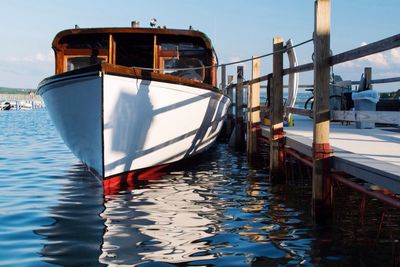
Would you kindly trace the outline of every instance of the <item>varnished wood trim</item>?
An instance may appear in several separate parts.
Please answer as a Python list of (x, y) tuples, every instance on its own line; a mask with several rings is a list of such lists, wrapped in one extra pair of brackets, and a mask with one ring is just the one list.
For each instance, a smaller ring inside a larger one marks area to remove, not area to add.
[(113, 35), (111, 33), (109, 36), (109, 58), (108, 63), (113, 64), (115, 64), (116, 60), (116, 42)]
[(63, 51), (56, 51), (55, 56), (56, 61), (54, 62), (56, 62), (55, 67), (55, 73), (58, 74), (63, 72), (64, 63), (63, 65), (64, 59), (63, 61), (64, 55)]
[(176, 50), (162, 50), (159, 52), (159, 56), (161, 57), (176, 58), (180, 57), (179, 56), (179, 52)]
[(154, 35), (153, 48), (153, 69), (154, 73), (156, 68), (157, 70), (159, 67), (159, 57), (158, 52), (157, 39), (157, 35)]
[(167, 83), (184, 85), (188, 86), (195, 87), (220, 93), (219, 89), (209, 84), (204, 83), (184, 78), (159, 73), (155, 73), (150, 71), (145, 71), (138, 69), (131, 68), (123, 66), (115, 65), (104, 62), (98, 64), (75, 70), (62, 73), (49, 77), (45, 79), (40, 83), (39, 88), (46, 84), (52, 82), (57, 81), (63, 78), (67, 79), (72, 78), (81, 74), (92, 73), (97, 71), (102, 72), (106, 74), (122, 76), (142, 79), (152, 81), (166, 82)]
[(144, 71), (140, 69), (131, 68), (123, 66), (115, 65), (104, 63), (102, 63), (102, 71), (107, 74), (122, 75), (124, 76), (138, 78), (148, 80), (164, 82), (183, 85), (195, 87), (212, 91), (219, 92), (218, 88), (215, 87), (209, 84), (204, 83), (189, 79), (185, 78), (178, 77), (171, 75), (156, 73), (149, 71)]

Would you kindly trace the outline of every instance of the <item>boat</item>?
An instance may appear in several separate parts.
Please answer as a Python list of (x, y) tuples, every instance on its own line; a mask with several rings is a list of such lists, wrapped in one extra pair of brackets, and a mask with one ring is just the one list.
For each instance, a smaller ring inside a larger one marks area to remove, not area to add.
[(4, 101), (0, 103), (0, 110), (9, 110), (11, 109), (11, 105), (10, 102)]
[(125, 27), (127, 28), (78, 28), (61, 31), (55, 37), (52, 44), (55, 55), (55, 75), (44, 79), (39, 85), (37, 91), (44, 101), (51, 119), (66, 145), (96, 176), (105, 179), (119, 176), (134, 171), (167, 164), (191, 157), (208, 149), (215, 141), (221, 129), (230, 101), (217, 87), (217, 56), (208, 37), (200, 31), (156, 28)]

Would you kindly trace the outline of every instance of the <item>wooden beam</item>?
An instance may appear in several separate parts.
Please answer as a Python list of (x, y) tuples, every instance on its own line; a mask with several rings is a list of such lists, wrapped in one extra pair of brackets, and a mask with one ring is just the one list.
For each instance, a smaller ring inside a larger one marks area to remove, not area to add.
[[(257, 152), (257, 130), (255, 126), (260, 124), (260, 83), (254, 83), (248, 87), (247, 94), (247, 99), (248, 103), (247, 108), (247, 125), (246, 123), (247, 129), (247, 154), (250, 156)], [(260, 58), (256, 59), (255, 60), (253, 56), (252, 65), (252, 75), (251, 79), (253, 80), (260, 76)]]
[(271, 136), (270, 139), (271, 142), (270, 147), (270, 177), (275, 180), (284, 178), (284, 158), (283, 147), (284, 143), (283, 120), (283, 52), (278, 52), (283, 50), (283, 39), (279, 37), (275, 37), (273, 40), (273, 49), (274, 53), (273, 58), (273, 70), (272, 87), (270, 91), (270, 122), (271, 120), (270, 129)]
[(284, 109), (286, 113), (290, 113), (299, 115), (304, 116), (312, 117), (313, 115), (313, 111), (311, 110), (299, 108), (289, 107), (285, 107)]
[(400, 47), (400, 34), (398, 34), (387, 38), (383, 39), (379, 41), (362, 46), (336, 55), (330, 58), (330, 65), (334, 65), (342, 63), (374, 54), (395, 48)]
[[(400, 77), (395, 77), (391, 78), (387, 78), (379, 79), (375, 79), (371, 80), (371, 84), (380, 84), (389, 83), (400, 82)], [(352, 81), (351, 84), (353, 85), (357, 85), (361, 82), (357, 81)]]
[(298, 72), (303, 72), (310, 71), (314, 69), (314, 63), (309, 63), (301, 65), (295, 66), (297, 67), (283, 69), (283, 75), (285, 75)]
[(329, 140), (330, 115), (329, 110), (329, 91), (330, 69), (329, 60), (330, 54), (330, 0), (315, 0), (315, 18), (314, 41), (314, 93), (313, 150), (313, 185), (312, 189), (313, 209), (313, 213), (317, 222), (322, 222), (327, 216), (332, 204), (331, 195), (331, 187), (330, 180), (328, 175), (330, 170), (329, 161), (332, 154), (330, 147)]
[[(380, 79), (375, 79), (371, 80), (371, 84), (380, 84), (387, 83), (400, 82), (400, 77), (396, 77), (392, 78), (388, 78)], [(353, 82), (352, 83), (353, 85)]]
[(251, 85), (255, 83), (259, 83), (263, 81), (267, 81), (271, 76), (272, 78), (272, 74), (271, 73), (269, 74), (255, 78), (249, 81), (244, 82), (244, 85)]
[(396, 111), (331, 111), (331, 116), (332, 120), (342, 121), (365, 122), (385, 123), (390, 124), (396, 124), (400, 125), (400, 112)]

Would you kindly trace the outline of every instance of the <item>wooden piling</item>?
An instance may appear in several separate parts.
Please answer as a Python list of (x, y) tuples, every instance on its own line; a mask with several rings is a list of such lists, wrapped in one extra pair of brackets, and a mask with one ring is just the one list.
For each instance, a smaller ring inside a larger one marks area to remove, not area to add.
[(226, 135), (229, 139), (234, 129), (233, 107), (233, 101), (234, 103), (233, 94), (233, 87), (229, 86), (232, 84), (233, 79), (233, 75), (228, 75), (227, 77), (228, 87), (226, 93), (232, 104), (228, 107), (227, 113), (226, 126)]
[[(232, 102), (233, 102), (233, 91), (232, 87), (229, 86), (229, 90), (227, 90), (227, 95)], [(227, 78), (228, 85), (231, 85), (233, 80), (233, 75), (228, 75)], [(228, 109), (228, 114), (233, 114), (233, 108), (231, 105)]]
[(270, 107), (270, 122), (271, 120), (270, 129), (271, 136), (270, 138), (271, 142), (270, 147), (270, 177), (276, 180), (284, 177), (284, 154), (283, 149), (284, 143), (283, 120), (283, 46), (283, 39), (279, 37), (275, 37), (273, 40), (273, 76), (272, 87), (270, 91), (270, 96), (271, 100)]
[[(227, 88), (226, 81), (226, 65), (221, 65), (221, 90), (224, 95), (228, 95), (228, 92), (229, 88)], [(229, 139), (230, 136), (232, 132), (231, 127), (232, 129), (231, 123), (232, 125), (231, 119), (227, 113), (227, 117), (225, 121), (224, 130), (223, 135), (224, 133), (224, 137)], [(231, 100), (232, 102), (232, 99)]]
[[(247, 141), (247, 155), (251, 157), (253, 155), (257, 152), (257, 134), (258, 132), (256, 127), (260, 124), (260, 83), (252, 83), (249, 87), (247, 91)], [(253, 57), (252, 64), (252, 74), (251, 79), (253, 80), (260, 77), (260, 59), (254, 59)]]
[(225, 95), (227, 95), (226, 80), (226, 65), (221, 65), (221, 89)]
[(235, 97), (235, 134), (235, 148), (240, 150), (243, 149), (245, 144), (243, 120), (243, 66), (238, 66), (237, 69), (237, 83)]
[(368, 89), (372, 89), (372, 83), (371, 85), (372, 75), (372, 68), (370, 67), (365, 67), (364, 70), (365, 85), (365, 89), (368, 90)]
[(332, 202), (331, 197), (331, 179), (329, 178), (331, 150), (329, 140), (330, 115), (329, 102), (329, 75), (330, 67), (329, 63), (330, 51), (330, 0), (315, 0), (315, 19), (314, 42), (314, 101), (313, 144), (313, 184), (312, 189), (313, 211), (316, 221), (320, 222), (330, 217), (330, 211)]

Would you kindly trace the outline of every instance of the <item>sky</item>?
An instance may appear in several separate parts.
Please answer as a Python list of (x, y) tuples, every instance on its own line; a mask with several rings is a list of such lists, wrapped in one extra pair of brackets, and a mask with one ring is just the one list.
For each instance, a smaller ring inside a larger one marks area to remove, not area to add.
[[(54, 37), (60, 31), (71, 28), (78, 24), (80, 28), (101, 27), (129, 27), (132, 21), (139, 21), (142, 27), (149, 27), (150, 19), (157, 18), (158, 25), (173, 28), (186, 29), (190, 26), (207, 34), (212, 41), (219, 58), (219, 63), (226, 63), (272, 52), (272, 41), (274, 37), (282, 37), (285, 41), (291, 39), (296, 44), (312, 38), (314, 27), (314, 0), (288, 0), (284, 1), (258, 0), (151, 0), (144, 1), (132, 0), (19, 0), (0, 0), (0, 87), (35, 88), (41, 80), (54, 74), (54, 55), (50, 45)], [(334, 55), (399, 33), (399, 24), (400, 0), (331, 0), (331, 50)], [(393, 50), (334, 66), (333, 72), (340, 75), (345, 80), (359, 80), (365, 67), (372, 67), (373, 79), (400, 77), (400, 49)], [(295, 49), (300, 64), (311, 62), (313, 47), (312, 42)], [(400, 83), (373, 85), (378, 91), (390, 91), (400, 89)], [(272, 62), (270, 57), (261, 60), (261, 74), (269, 74), (272, 70)], [(300, 73), (300, 84), (312, 84), (312, 72)], [(244, 64), (245, 78), (249, 79), (250, 68), (248, 64)], [(227, 69), (228, 74), (236, 74), (236, 65)], [(288, 67), (287, 59), (284, 67)]]

